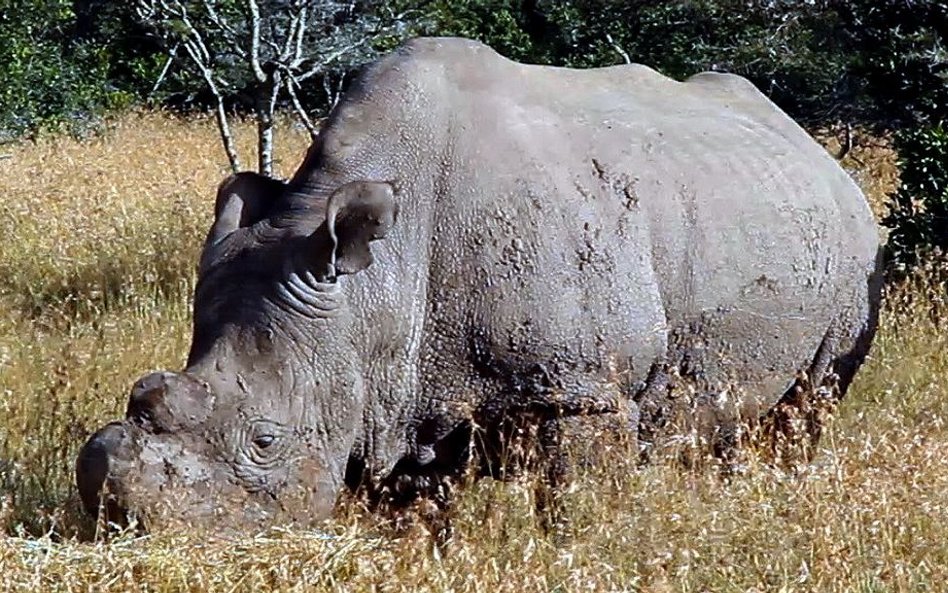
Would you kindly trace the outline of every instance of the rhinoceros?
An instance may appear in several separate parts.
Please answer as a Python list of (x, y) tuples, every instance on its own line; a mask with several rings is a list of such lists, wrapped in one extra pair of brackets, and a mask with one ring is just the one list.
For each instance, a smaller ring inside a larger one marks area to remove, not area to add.
[[(298, 170), (287, 183), (244, 172), (222, 182), (217, 195), (214, 220), (201, 255), (193, 303), (193, 339), (185, 370), (148, 373), (132, 387), (125, 419), (105, 425), (83, 446), (77, 460), (77, 485), (86, 509), (115, 516), (174, 517), (196, 522), (253, 524), (325, 518), (346, 487), (426, 494), (425, 486), (466, 470), (473, 439), (503, 447), (517, 427), (530, 426), (553, 458), (566, 426), (576, 433), (608, 416), (646, 454), (681, 436), (682, 427), (702, 431), (718, 451), (733, 446), (742, 425), (762, 419), (799, 386), (801, 372), (813, 386), (831, 383), (842, 397), (867, 354), (876, 326), (881, 287), (878, 231), (864, 197), (850, 178), (810, 136), (747, 81), (735, 75), (704, 72), (679, 83), (639, 64), (583, 70), (519, 64), (472, 40), (423, 37), (366, 67), (328, 119)], [(672, 421), (684, 409), (685, 424)]]

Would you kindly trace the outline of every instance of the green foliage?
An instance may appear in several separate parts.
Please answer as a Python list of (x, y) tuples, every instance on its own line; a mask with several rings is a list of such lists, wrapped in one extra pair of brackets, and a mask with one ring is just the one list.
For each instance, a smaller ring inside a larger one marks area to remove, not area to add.
[(948, 39), (948, 2), (928, 0), (854, 0), (843, 2), (829, 0), (499, 0), (437, 0), (430, 4), (426, 33), (467, 36), (484, 41), (508, 57), (528, 62), (577, 67), (605, 66), (623, 62), (626, 57), (679, 79), (710, 68), (744, 75), (795, 118), (816, 125), (843, 120), (887, 127), (908, 125), (944, 111), (948, 95)]
[(937, 122), (948, 116), (948, 2), (935, 0), (860, 0), (840, 3), (839, 13), (847, 33), (851, 37), (853, 77), (862, 81), (861, 95), (857, 98), (862, 118), (881, 123), (888, 127)]
[[(365, 60), (415, 34), (455, 35), (480, 39), (510, 58), (527, 62), (578, 67), (604, 66), (623, 62), (626, 56), (679, 79), (709, 68), (745, 75), (797, 119), (817, 125), (841, 120), (889, 126), (936, 119), (948, 100), (945, 32), (948, 28), (948, 2), (933, 0), (807, 0), (419, 0), (400, 0), (388, 3), (360, 2), (327, 20), (309, 43), (332, 50), (340, 31), (358, 21), (372, 23), (399, 13), (400, 25), (372, 43), (372, 50), (351, 54)], [(2, 93), (0, 126), (19, 132), (48, 121), (59, 122), (104, 106), (147, 98), (196, 106), (206, 102), (202, 79), (174, 67), (155, 90), (172, 44), (163, 44), (135, 14), (132, 3), (115, 3), (104, 0), (0, 0), (0, 73), (8, 83)], [(328, 105), (309, 102), (315, 97), (324, 98), (322, 75), (313, 78), (302, 98), (316, 111)], [(208, 41), (222, 69), (238, 66), (213, 37)], [(335, 62), (325, 75), (337, 80), (359, 65), (352, 60)], [(246, 105), (247, 88), (238, 84), (229, 90), (228, 105)], [(219, 11), (240, 11), (239, 3), (220, 0)], [(281, 1), (259, 3), (263, 11), (280, 11)]]
[(891, 229), (887, 247), (895, 272), (917, 266), (923, 255), (934, 250), (948, 251), (948, 81), (948, 2), (926, 0), (911, 2), (888, 0), (868, 1), (845, 4), (843, 15), (853, 35), (856, 57), (854, 70), (863, 82), (864, 88), (858, 107), (863, 117), (887, 127), (902, 128), (896, 137), (896, 148), (900, 156), (901, 185), (889, 203), (889, 213), (882, 223)]
[(523, 7), (524, 3), (517, 0), (437, 0), (428, 7), (429, 19), (425, 33), (446, 36), (455, 36), (481, 40), (490, 45), (500, 53), (513, 59), (529, 62), (536, 62), (536, 42), (527, 31), (528, 25)]
[[(843, 121), (883, 129), (909, 130), (899, 134), (905, 182), (885, 223), (892, 228), (893, 254), (903, 264), (915, 249), (941, 245), (945, 241), (944, 210), (944, 178), (932, 159), (947, 158), (940, 144), (948, 111), (948, 3), (944, 0), (505, 0), (374, 0), (341, 5), (317, 2), (306, 44), (312, 63), (327, 59), (320, 72), (302, 83), (300, 99), (311, 112), (325, 111), (339, 95), (342, 83), (359, 64), (397, 46), (404, 38), (420, 34), (462, 36), (482, 40), (508, 57), (524, 62), (576, 67), (608, 66), (629, 60), (645, 64), (679, 80), (709, 68), (744, 75), (798, 121), (815, 126)], [(158, 29), (135, 13), (134, 4), (101, 0), (0, 0), (0, 139), (42, 128), (81, 131), (98, 112), (145, 100), (198, 109), (212, 104), (203, 79), (180, 65), (184, 55), (173, 21)], [(226, 35), (211, 29), (207, 42), (214, 71), (230, 83), (224, 90), (227, 109), (254, 109), (254, 80), (246, 71), (246, 63), (225, 41)], [(283, 0), (270, 0), (257, 3), (276, 34), (286, 29), (280, 15), (289, 5)], [(218, 13), (239, 24), (244, 5), (236, 0), (217, 0)], [(178, 60), (165, 69), (176, 47)], [(201, 3), (185, 2), (195, 12)], [(353, 45), (367, 36), (373, 37), (362, 45)]]
[(924, 252), (937, 248), (948, 254), (948, 127), (942, 122), (929, 127), (910, 129), (898, 134), (897, 147), (901, 162), (901, 185), (890, 204), (890, 213), (883, 222), (891, 229), (888, 246), (893, 261), (904, 267), (913, 267)]
[(0, 4), (0, 80), (5, 81), (0, 87), (0, 137), (7, 137), (42, 128), (63, 129), (82, 133), (90, 119), (103, 108), (116, 107), (126, 103), (126, 97), (108, 85), (108, 50), (74, 39), (72, 3), (61, 0), (39, 0), (29, 1), (3, 0)]
[(836, 12), (819, 3), (728, 0), (661, 1), (627, 0), (568, 1), (564, 0), (468, 0), (456, 3), (445, 0), (433, 3), (434, 24), (428, 32), (472, 37), (483, 41), (509, 57), (522, 61), (572, 67), (595, 67), (622, 63), (627, 57), (679, 79), (711, 68), (745, 75), (798, 118), (823, 119), (843, 100), (842, 92), (851, 56), (839, 31), (842, 23)]
[(863, 83), (862, 93), (853, 103), (863, 119), (885, 127), (900, 129), (896, 137), (896, 148), (900, 157), (901, 185), (889, 202), (889, 213), (882, 223), (891, 229), (887, 248), (895, 273), (911, 269), (924, 260), (921, 256), (934, 250), (948, 251), (948, 80), (948, 2), (927, 0), (909, 2), (896, 0), (867, 0), (843, 4), (841, 13), (853, 37), (854, 73)]
[(154, 98), (161, 101), (183, 88), (182, 82), (175, 79), (167, 80), (166, 87), (155, 89), (155, 84), (159, 79), (167, 59), (162, 49), (139, 22), (134, 13), (133, 2), (111, 2), (107, 0), (74, 0), (75, 19), (74, 34), (76, 39), (99, 48), (106, 53), (105, 60), (109, 85), (137, 101)]

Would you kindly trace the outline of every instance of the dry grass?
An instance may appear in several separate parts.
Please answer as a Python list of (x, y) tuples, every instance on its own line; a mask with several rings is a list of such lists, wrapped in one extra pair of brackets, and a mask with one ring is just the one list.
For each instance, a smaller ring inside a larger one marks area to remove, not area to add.
[(815, 131), (814, 135), (834, 157), (844, 154), (841, 164), (854, 178), (865, 194), (875, 216), (880, 221), (888, 212), (889, 195), (899, 188), (899, 171), (896, 152), (893, 148), (891, 136), (874, 136), (861, 129), (853, 130), (851, 136), (852, 146), (850, 150), (844, 152), (843, 147), (846, 143), (845, 130), (829, 128)]
[[(4, 591), (650, 591), (933, 591), (948, 581), (948, 391), (948, 337), (944, 279), (948, 270), (933, 268), (890, 293), (873, 354), (824, 438), (816, 462), (791, 473), (753, 462), (745, 473), (725, 480), (713, 472), (693, 472), (662, 464), (639, 470), (617, 453), (614, 465), (579, 478), (568, 495), (569, 535), (559, 543), (537, 529), (529, 484), (480, 481), (463, 488), (454, 512), (455, 538), (438, 551), (419, 529), (396, 537), (351, 503), (324, 532), (273, 532), (229, 540), (206, 540), (195, 534), (163, 533), (142, 539), (120, 538), (109, 543), (88, 541), (88, 524), (78, 515), (72, 485), (72, 459), (88, 431), (119, 413), (132, 380), (148, 369), (179, 365), (188, 345), (188, 298), (196, 252), (207, 224), (212, 190), (225, 172), (212, 125), (208, 121), (178, 122), (158, 114), (121, 120), (107, 137), (81, 146), (64, 140), (19, 148), (3, 167), (0, 260), (0, 527), (0, 574)], [(296, 133), (283, 168), (294, 167), (307, 141)], [(250, 130), (241, 129), (243, 143), (250, 142)]]
[[(180, 290), (190, 279), (196, 252), (209, 224), (215, 187), (229, 173), (212, 120), (176, 121), (166, 115), (129, 116), (114, 122), (106, 134), (86, 143), (54, 138), (15, 147), (9, 160), (0, 162), (2, 201), (0, 205), (0, 232), (11, 239), (0, 243), (0, 290), (31, 314), (73, 312), (75, 306), (94, 314), (113, 304), (149, 303)], [(284, 127), (287, 138), (275, 158), (276, 169), (291, 173), (306, 151), (308, 136)], [(246, 163), (252, 153), (255, 132), (249, 124), (237, 127), (237, 140)]]

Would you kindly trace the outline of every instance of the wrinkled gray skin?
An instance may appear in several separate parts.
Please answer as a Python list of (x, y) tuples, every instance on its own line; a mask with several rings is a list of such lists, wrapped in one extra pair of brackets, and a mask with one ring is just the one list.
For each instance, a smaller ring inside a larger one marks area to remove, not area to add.
[(333, 114), (297, 172), (287, 184), (243, 173), (222, 183), (194, 294), (194, 339), (185, 371), (147, 375), (133, 388), (126, 420), (108, 425), (92, 436), (79, 456), (76, 481), (88, 510), (95, 512), (104, 482), (110, 512), (240, 524), (325, 517), (343, 486), (416, 484), (461, 471), (474, 424), (489, 432), (512, 418), (539, 423), (553, 445), (561, 423), (615, 414), (649, 452), (670, 436), (669, 376), (692, 385), (693, 422), (723, 446), (733, 440), (738, 422), (759, 419), (783, 397), (801, 369), (818, 385), (835, 372), (843, 394), (872, 341), (879, 298), (878, 233), (862, 193), (821, 147), (743, 78), (706, 72), (680, 84), (638, 64), (583, 71), (516, 64), (478, 43), (455, 39), (419, 39), (369, 67)]

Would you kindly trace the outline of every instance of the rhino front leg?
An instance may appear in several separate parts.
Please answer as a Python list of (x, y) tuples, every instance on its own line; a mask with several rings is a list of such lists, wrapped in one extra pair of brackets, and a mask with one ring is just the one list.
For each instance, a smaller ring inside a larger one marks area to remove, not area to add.
[(568, 520), (564, 510), (562, 498), (566, 486), (574, 477), (568, 453), (565, 449), (565, 433), (577, 418), (549, 418), (540, 423), (537, 435), (541, 478), (534, 481), (534, 494), (537, 516), (541, 526), (546, 531), (561, 532), (565, 530)]
[(569, 517), (564, 499), (570, 485), (587, 473), (629, 470), (638, 465), (638, 445), (639, 407), (631, 398), (626, 398), (613, 409), (594, 413), (563, 416), (555, 415), (540, 422), (537, 435), (540, 480), (535, 481), (535, 498), (537, 515), (543, 528), (557, 534), (563, 534), (569, 525)]

